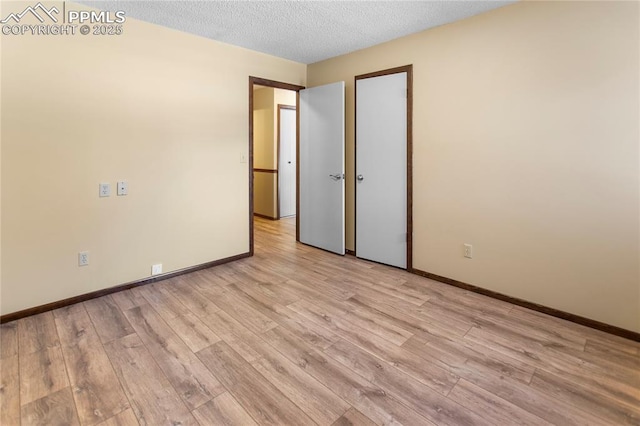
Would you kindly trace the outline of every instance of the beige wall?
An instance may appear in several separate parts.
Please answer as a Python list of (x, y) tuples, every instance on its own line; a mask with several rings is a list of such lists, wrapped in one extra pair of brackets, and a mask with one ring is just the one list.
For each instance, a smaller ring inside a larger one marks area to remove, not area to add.
[[(414, 69), (414, 267), (423, 270), (632, 330), (640, 332), (639, 169), (639, 26), (637, 2), (522, 2), (471, 18), (307, 67), (308, 87), (343, 80), (347, 83), (347, 129), (348, 247), (353, 248), (353, 116), (353, 79), (355, 75), (413, 63)], [(474, 260), (462, 258), (462, 243), (474, 244)]]
[[(272, 170), (277, 168), (274, 135), (276, 127), (274, 120), (274, 89), (269, 87), (260, 87), (254, 91), (253, 105), (254, 161), (254, 169), (267, 169)], [(277, 195), (277, 175), (273, 173), (255, 171), (254, 176), (254, 213), (274, 218), (278, 215), (276, 201)]]
[[(274, 89), (274, 104), (276, 108), (276, 115), (275, 119), (277, 120), (277, 108), (278, 104), (292, 106), (296, 107), (296, 93), (295, 91), (279, 89)], [(276, 138), (277, 138), (277, 133), (275, 134)]]
[[(303, 85), (307, 66), (134, 20), (126, 20), (123, 36), (2, 36), (2, 158), (2, 291), (1, 310), (4, 314), (147, 277), (153, 263), (163, 263), (165, 272), (243, 253), (249, 251), (248, 182), (248, 162), (241, 163), (241, 154), (248, 155), (248, 79), (249, 75)], [(115, 197), (116, 180), (129, 181), (129, 196)], [(98, 182), (112, 183), (112, 197), (98, 198)], [(90, 266), (77, 267), (77, 252), (90, 250)], [(3, 14), (11, 8), (23, 10), (24, 2), (3, 7)], [(67, 9), (84, 7), (67, 2)]]
[(254, 118), (254, 168), (273, 169), (277, 168), (276, 159), (276, 151), (274, 137), (276, 125), (274, 119), (274, 89), (269, 87), (261, 87), (254, 91), (254, 106), (253, 110)]

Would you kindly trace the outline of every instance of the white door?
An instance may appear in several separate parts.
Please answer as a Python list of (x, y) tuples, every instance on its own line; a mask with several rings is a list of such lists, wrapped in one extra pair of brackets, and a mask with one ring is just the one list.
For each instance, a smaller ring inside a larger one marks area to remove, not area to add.
[(332, 84), (301, 90), (299, 106), (300, 121), (299, 162), (299, 234), (300, 242), (340, 254), (345, 254), (345, 216), (344, 151), (345, 136), (344, 125), (345, 109), (344, 96), (345, 88), (344, 81)]
[(278, 182), (279, 216), (284, 217), (294, 216), (296, 213), (296, 109), (279, 107), (279, 122), (278, 126), (279, 130), (279, 149)]
[(407, 72), (356, 80), (356, 253), (358, 257), (406, 269), (407, 228)]

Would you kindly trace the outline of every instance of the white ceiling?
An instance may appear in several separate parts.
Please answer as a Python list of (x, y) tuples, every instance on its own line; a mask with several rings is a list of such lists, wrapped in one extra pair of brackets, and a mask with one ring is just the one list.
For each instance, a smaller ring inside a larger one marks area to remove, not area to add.
[(403, 36), (462, 19), (515, 2), (515, 0), (505, 1), (259, 1), (119, 1), (115, 0), (101, 1), (80, 0), (81, 3), (104, 10), (124, 10), (127, 16), (216, 40), (299, 62), (308, 64), (368, 47)]

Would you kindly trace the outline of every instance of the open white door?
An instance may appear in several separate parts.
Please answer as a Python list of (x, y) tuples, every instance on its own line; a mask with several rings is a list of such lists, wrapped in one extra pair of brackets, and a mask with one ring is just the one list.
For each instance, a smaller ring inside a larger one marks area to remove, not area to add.
[(358, 257), (402, 268), (407, 268), (407, 72), (356, 80), (356, 252)]
[(332, 84), (301, 90), (299, 106), (300, 121), (299, 126), (300, 135), (299, 146), (299, 235), (300, 242), (340, 254), (345, 254), (345, 186), (344, 175), (345, 129), (344, 125), (345, 109), (345, 86), (344, 81)]

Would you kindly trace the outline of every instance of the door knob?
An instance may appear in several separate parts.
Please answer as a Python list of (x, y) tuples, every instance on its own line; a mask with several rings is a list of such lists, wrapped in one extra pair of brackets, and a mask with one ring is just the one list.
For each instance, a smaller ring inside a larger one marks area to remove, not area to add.
[(357, 179), (358, 181), (362, 181), (364, 180), (364, 176), (362, 174), (358, 174), (360, 175), (357, 175)]
[(344, 177), (344, 175), (342, 174), (329, 174), (329, 178), (330, 176), (332, 179), (337, 181), (343, 179)]

